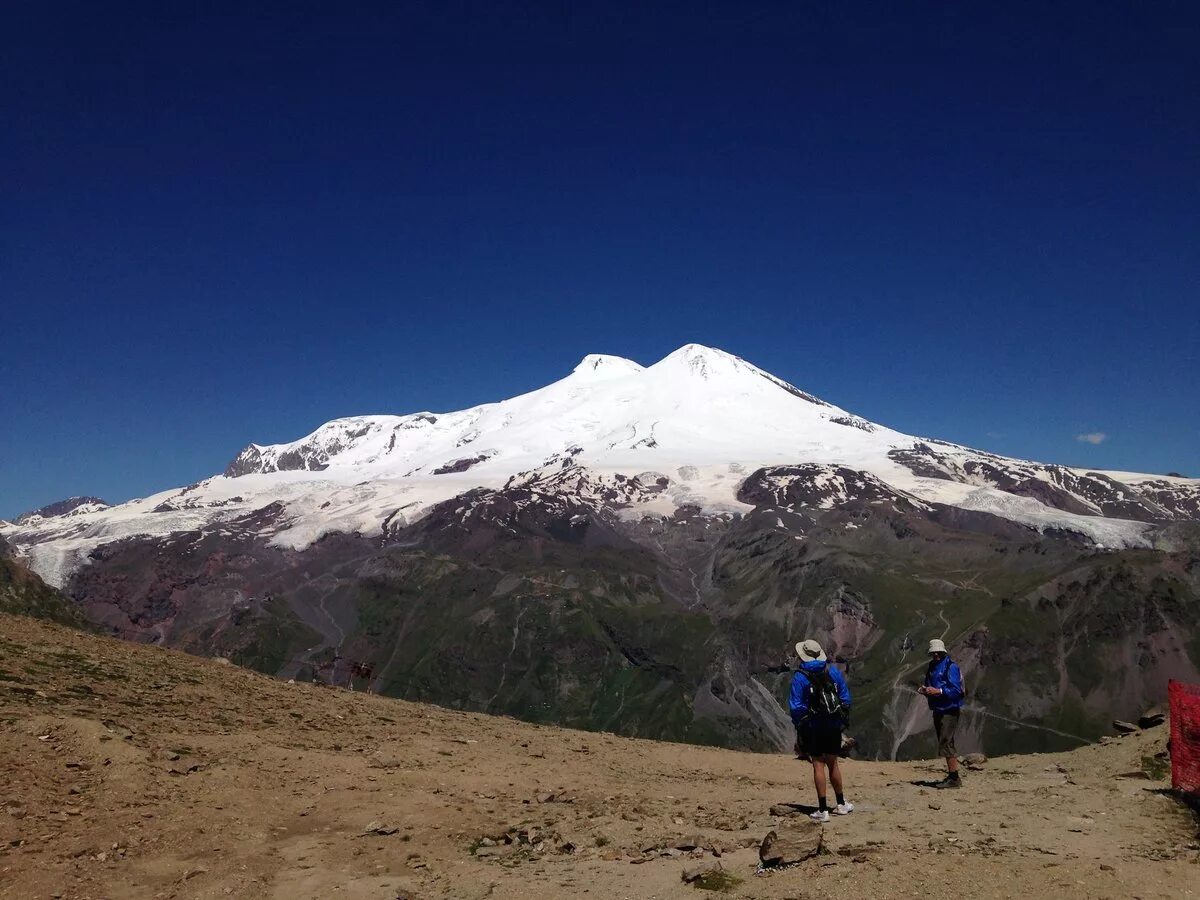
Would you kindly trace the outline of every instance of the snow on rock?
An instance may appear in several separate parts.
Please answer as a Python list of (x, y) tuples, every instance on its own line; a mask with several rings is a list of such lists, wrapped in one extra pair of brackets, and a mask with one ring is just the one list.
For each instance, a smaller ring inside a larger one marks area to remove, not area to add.
[(263, 528), (276, 545), (299, 548), (334, 530), (371, 534), (416, 521), (429, 507), (473, 489), (536, 481), (537, 490), (570, 493), (628, 516), (672, 514), (683, 505), (721, 516), (747, 511), (760, 499), (742, 492), (748, 476), (769, 467), (789, 467), (757, 486), (821, 508), (866, 495), (958, 505), (991, 512), (1040, 529), (1067, 528), (1106, 546), (1146, 546), (1148, 522), (1200, 517), (1200, 482), (1187, 478), (1091, 472), (1008, 459), (951, 444), (905, 435), (840, 409), (725, 351), (690, 343), (648, 367), (616, 356), (588, 355), (565, 378), (524, 395), (455, 412), (351, 417), (330, 421), (296, 442), (248, 445), (220, 474), (189, 486), (111, 507), (91, 498), (56, 516), (42, 510), (0, 527), (0, 531), (50, 582), (61, 585), (96, 546), (126, 537), (217, 527), (275, 503), (285, 511)]

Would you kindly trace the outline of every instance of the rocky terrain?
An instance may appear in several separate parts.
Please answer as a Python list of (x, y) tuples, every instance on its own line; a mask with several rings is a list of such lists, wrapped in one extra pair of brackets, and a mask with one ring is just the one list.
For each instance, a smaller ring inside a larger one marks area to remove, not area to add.
[(983, 752), (1068, 749), (1098, 738), (1112, 718), (1128, 718), (1164, 696), (1168, 678), (1200, 679), (1200, 482), (1185, 477), (1102, 472), (1017, 460), (889, 430), (812, 396), (727, 353), (690, 344), (648, 368), (616, 357), (588, 357), (563, 380), (520, 397), (452, 413), (357, 417), (329, 422), (298, 442), (247, 446), (220, 476), (113, 507), (91, 496), (49, 505), (0, 528), (24, 563), (66, 593), (80, 614), (110, 634), (231, 660), (286, 679), (366, 686), (393, 697), (625, 735), (761, 750), (787, 747), (791, 727), (782, 705), (795, 640), (815, 636), (848, 672), (855, 696), (855, 726), (867, 756), (910, 758), (930, 752), (923, 702), (914, 693), (930, 637), (945, 639), (966, 671), (970, 698), (964, 743)]
[[(24, 618), (0, 615), (0, 895), (23, 898), (353, 898), (700, 897), (911, 896), (1181, 898), (1196, 895), (1200, 857), (1196, 819), (1164, 790), (1166, 729), (1162, 725), (1066, 753), (1009, 756), (976, 761), (959, 791), (935, 791), (919, 783), (938, 776), (933, 763), (846, 762), (846, 775), (855, 812), (820, 829), (802, 817), (812, 799), (808, 766), (785, 754), (755, 754), (567, 730), (265, 677), (222, 662), (96, 636)], [(760, 870), (760, 845), (774, 831), (773, 854), (794, 853), (795, 865)]]

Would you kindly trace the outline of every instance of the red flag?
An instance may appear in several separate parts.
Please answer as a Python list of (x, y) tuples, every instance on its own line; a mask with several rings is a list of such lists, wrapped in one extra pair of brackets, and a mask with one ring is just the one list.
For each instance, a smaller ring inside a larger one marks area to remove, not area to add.
[(1171, 731), (1170, 750), (1172, 769), (1172, 786), (1177, 791), (1200, 796), (1200, 686), (1171, 680), (1168, 687)]

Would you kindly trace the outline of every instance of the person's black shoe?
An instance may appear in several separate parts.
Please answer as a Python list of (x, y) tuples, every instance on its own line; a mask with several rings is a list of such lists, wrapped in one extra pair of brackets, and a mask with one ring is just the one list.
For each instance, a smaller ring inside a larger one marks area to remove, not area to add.
[(938, 789), (956, 789), (961, 788), (961, 778), (955, 775), (948, 775), (939, 781), (932, 784), (931, 786)]

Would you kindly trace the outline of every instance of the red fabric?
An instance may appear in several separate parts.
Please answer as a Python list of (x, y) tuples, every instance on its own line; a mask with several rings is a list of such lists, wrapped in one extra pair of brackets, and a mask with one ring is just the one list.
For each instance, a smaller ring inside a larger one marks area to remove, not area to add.
[(1169, 697), (1171, 740), (1172, 785), (1175, 790), (1200, 796), (1200, 685), (1191, 685), (1172, 680), (1169, 684)]

